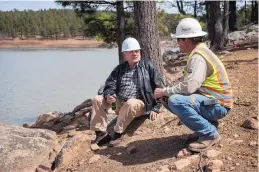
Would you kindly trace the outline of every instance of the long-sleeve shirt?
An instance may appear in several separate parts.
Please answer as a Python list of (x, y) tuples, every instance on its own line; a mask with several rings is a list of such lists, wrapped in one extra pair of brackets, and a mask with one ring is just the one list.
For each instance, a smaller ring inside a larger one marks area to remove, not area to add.
[(187, 74), (181, 78), (180, 82), (173, 86), (164, 88), (164, 90), (168, 95), (169, 96), (174, 94), (178, 94), (189, 95), (193, 93), (199, 88), (200, 88), (203, 82), (205, 81), (206, 77), (210, 76), (213, 72), (213, 67), (208, 63), (206, 61), (200, 54), (194, 54), (191, 58), (187, 64), (185, 68), (186, 68)]

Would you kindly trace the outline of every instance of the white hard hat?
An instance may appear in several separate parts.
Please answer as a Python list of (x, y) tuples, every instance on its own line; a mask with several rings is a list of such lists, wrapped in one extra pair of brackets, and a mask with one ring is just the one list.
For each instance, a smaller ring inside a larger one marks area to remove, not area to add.
[(189, 38), (205, 36), (207, 33), (203, 31), (202, 30), (200, 23), (195, 19), (191, 18), (185, 18), (181, 20), (180, 21), (178, 25), (177, 24), (176, 32), (177, 33), (173, 34), (172, 38)]
[(138, 41), (134, 38), (130, 37), (126, 39), (125, 39), (122, 45), (122, 52), (128, 51), (137, 50), (141, 49), (139, 44)]

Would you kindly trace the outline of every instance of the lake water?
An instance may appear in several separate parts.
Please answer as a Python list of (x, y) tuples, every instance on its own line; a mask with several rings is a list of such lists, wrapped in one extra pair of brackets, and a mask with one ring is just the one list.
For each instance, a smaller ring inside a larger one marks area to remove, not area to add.
[(104, 82), (114, 67), (119, 63), (118, 58), (117, 49), (95, 49), (73, 50), (62, 49), (58, 50), (26, 50), (0, 49), (0, 122), (5, 123), (19, 125), (35, 121), (40, 114), (52, 111), (56, 111), (67, 112), (72, 111), (74, 107), (88, 98), (91, 98), (96, 95), (99, 88)]

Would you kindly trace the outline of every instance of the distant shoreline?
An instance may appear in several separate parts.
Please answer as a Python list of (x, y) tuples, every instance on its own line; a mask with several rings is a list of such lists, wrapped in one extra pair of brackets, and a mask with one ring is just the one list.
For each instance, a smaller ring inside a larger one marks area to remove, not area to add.
[(14, 40), (0, 40), (0, 49), (7, 48), (15, 49), (18, 48), (27, 48), (31, 49), (36, 48), (41, 48), (45, 49), (45, 48), (49, 49), (54, 48), (96, 48), (100, 47), (103, 43), (102, 41), (92, 40), (74, 40), (76, 39), (60, 40), (22, 40), (16, 39)]

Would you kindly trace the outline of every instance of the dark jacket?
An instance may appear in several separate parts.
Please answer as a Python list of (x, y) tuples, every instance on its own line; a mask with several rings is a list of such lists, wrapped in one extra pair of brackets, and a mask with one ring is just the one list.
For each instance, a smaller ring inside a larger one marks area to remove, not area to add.
[[(161, 103), (157, 103), (154, 99), (154, 92), (155, 88), (162, 88), (161, 82), (161, 78), (156, 68), (152, 63), (151, 61), (142, 59), (139, 63), (137, 67), (138, 75), (140, 86), (140, 91), (145, 103), (145, 115), (149, 115), (151, 111), (151, 110), (156, 112), (159, 113), (159, 110), (161, 106)], [(128, 61), (120, 64), (112, 71), (110, 75), (107, 79), (105, 83), (103, 94), (105, 98), (108, 94), (118, 94), (119, 88), (120, 88), (121, 78), (125, 71), (126, 65), (128, 65)]]

